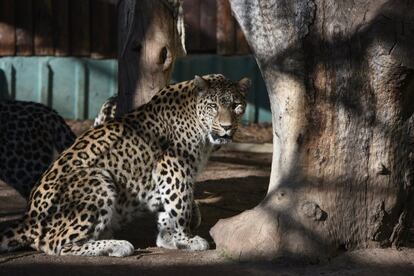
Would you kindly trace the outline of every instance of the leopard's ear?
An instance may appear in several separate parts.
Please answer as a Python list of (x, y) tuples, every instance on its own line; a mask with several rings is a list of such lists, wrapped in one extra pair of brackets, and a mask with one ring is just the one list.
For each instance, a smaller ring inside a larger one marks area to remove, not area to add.
[(238, 82), (238, 86), (240, 90), (243, 94), (247, 94), (249, 90), (249, 89), (251, 86), (251, 80), (249, 78), (245, 77), (241, 79)]
[(197, 90), (198, 97), (204, 94), (207, 89), (208, 89), (209, 85), (208, 81), (201, 77), (197, 75), (196, 74), (193, 81), (194, 83), (194, 85)]

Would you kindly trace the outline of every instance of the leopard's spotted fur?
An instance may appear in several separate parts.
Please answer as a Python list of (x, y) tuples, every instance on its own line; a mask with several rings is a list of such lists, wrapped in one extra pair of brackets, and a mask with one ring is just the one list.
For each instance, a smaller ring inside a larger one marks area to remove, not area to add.
[(0, 179), (17, 190), (24, 198), (28, 198), (31, 190), (42, 174), (62, 151), (70, 146), (76, 138), (68, 125), (65, 122), (55, 111), (41, 104), (32, 102), (14, 101), (0, 101)]

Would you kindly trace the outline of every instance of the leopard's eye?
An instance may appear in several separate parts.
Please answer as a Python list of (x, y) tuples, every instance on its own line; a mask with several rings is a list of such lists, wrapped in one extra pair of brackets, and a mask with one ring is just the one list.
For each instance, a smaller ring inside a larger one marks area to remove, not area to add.
[(208, 106), (209, 107), (213, 109), (217, 109), (217, 104), (213, 103), (209, 103)]

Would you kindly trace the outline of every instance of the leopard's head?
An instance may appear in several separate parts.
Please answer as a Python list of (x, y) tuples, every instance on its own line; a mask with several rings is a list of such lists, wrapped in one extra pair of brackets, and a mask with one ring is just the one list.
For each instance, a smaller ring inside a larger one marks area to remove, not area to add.
[(197, 94), (197, 114), (202, 127), (206, 130), (209, 141), (213, 144), (217, 145), (229, 143), (232, 139), (235, 132), (237, 130), (240, 119), (244, 113), (246, 106), (246, 95), (251, 84), (250, 78), (243, 78), (236, 82), (227, 79), (222, 75), (215, 74), (201, 77), (195, 75), (194, 82), (194, 88)]

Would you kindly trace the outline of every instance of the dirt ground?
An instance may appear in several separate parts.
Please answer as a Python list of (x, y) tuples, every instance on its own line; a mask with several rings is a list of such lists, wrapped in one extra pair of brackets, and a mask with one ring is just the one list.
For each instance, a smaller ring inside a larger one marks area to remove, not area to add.
[[(205, 170), (199, 177), (195, 193), (202, 215), (202, 223), (196, 234), (208, 239), (212, 249), (204, 252), (190, 252), (155, 248), (155, 222), (153, 217), (140, 218), (124, 228), (121, 232), (115, 234), (116, 238), (128, 240), (134, 244), (136, 250), (134, 255), (126, 258), (100, 257), (64, 257), (48, 256), (42, 253), (31, 251), (20, 251), (0, 255), (0, 276), (13, 275), (158, 275), (248, 275), (414, 275), (414, 249), (406, 248), (402, 250), (390, 249), (365, 250), (349, 252), (323, 263), (315, 264), (295, 263), (290, 260), (278, 260), (272, 263), (241, 263), (228, 258), (224, 253), (214, 250), (215, 246), (209, 234), (209, 230), (218, 220), (232, 216), (257, 205), (265, 197), (270, 173), (271, 155), (268, 144), (251, 144), (255, 132), (260, 132), (261, 142), (271, 142), (271, 131), (268, 126), (248, 126), (240, 135), (239, 141), (248, 142), (225, 148), (213, 154)], [(4, 183), (0, 183), (0, 228), (19, 217), (24, 209), (25, 201)], [(72, 126), (79, 127), (79, 131), (88, 127), (91, 122), (82, 124), (76, 123)]]

